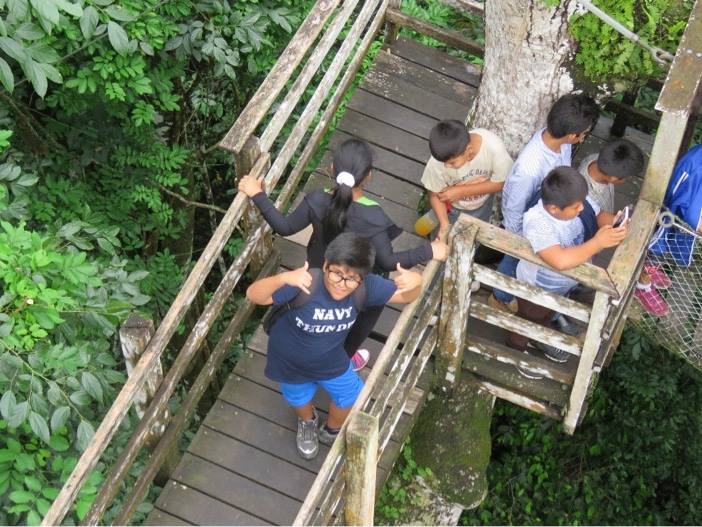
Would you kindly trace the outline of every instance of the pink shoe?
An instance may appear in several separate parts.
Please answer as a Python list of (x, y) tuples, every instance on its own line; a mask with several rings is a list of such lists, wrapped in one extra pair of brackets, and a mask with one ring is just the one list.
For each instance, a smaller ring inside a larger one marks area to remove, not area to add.
[(634, 295), (639, 301), (646, 312), (657, 317), (662, 317), (668, 315), (669, 311), (669, 307), (664, 298), (657, 291), (654, 287), (646, 286), (643, 287), (637, 286), (634, 291)]
[(351, 357), (351, 361), (353, 369), (353, 371), (358, 371), (363, 369), (368, 362), (370, 357), (370, 352), (366, 349), (358, 349), (356, 353)]
[(668, 276), (661, 268), (655, 265), (651, 264), (649, 265), (645, 265), (644, 268), (645, 272), (650, 276), (652, 284), (658, 289), (667, 289), (672, 283), (671, 279)]

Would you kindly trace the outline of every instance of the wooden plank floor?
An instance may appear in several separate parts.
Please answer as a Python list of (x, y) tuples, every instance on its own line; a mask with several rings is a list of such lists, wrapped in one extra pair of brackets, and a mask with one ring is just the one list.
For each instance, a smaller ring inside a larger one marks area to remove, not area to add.
[[(260, 327), (247, 344), (247, 348), (164, 489), (146, 523), (152, 525), (178, 524), (243, 525), (276, 524), (284, 525), (292, 522), (328, 451), (324, 445), (316, 460), (307, 461), (298, 456), (295, 448), (296, 418), (281, 396), (278, 385), (264, 377), (266, 337)], [(370, 142), (375, 155), (374, 176), (367, 190), (403, 229), (411, 231), (417, 215), (416, 210), (422, 192), (420, 180), (424, 164), (429, 156), (427, 136), (435, 123), (444, 118), (465, 119), (479, 80), (473, 67), (440, 52), (403, 39), (390, 49), (381, 51), (363, 83), (355, 92), (330, 142), (332, 147), (352, 135)], [(415, 405), (407, 406), (395, 433), (379, 462), (379, 479), (383, 481), (400, 451), (401, 443), (411, 427)], [(304, 261), (309, 232), (278, 241), (285, 268), (300, 266)], [(372, 364), (399, 315), (399, 307), (388, 306), (367, 344), (372, 354)], [(327, 153), (318, 171), (307, 183), (306, 191), (330, 183), (324, 169), (330, 164)], [(405, 232), (395, 243), (396, 250), (416, 246), (422, 241), (411, 232)], [(321, 410), (328, 406), (326, 394), (319, 392), (316, 402)], [(414, 401), (421, 400), (423, 392), (415, 388)]]
[[(263, 376), (266, 350), (266, 337), (260, 327), (248, 343), (246, 350), (160, 496), (145, 523), (149, 525), (228, 525), (291, 524), (328, 451), (324, 445), (316, 460), (306, 461), (299, 457), (295, 448), (296, 418), (284, 402), (277, 385)], [(380, 52), (362, 84), (355, 92), (329, 143), (331, 148), (349, 137), (358, 137), (369, 142), (374, 153), (374, 175), (366, 190), (406, 232), (393, 243), (398, 250), (416, 246), (421, 240), (411, 232), (422, 191), (420, 180), (424, 164), (429, 157), (428, 134), (435, 123), (444, 118), (465, 119), (479, 82), (479, 71), (472, 65), (410, 40), (400, 39), (395, 45)], [(407, 407), (395, 433), (379, 462), (378, 477), (382, 482), (394, 463), (415, 416), (416, 404)], [(387, 306), (366, 345), (372, 352), (371, 366), (401, 312), (397, 306)], [(297, 267), (304, 262), (309, 231), (277, 241), (286, 268)], [(595, 133), (581, 149), (579, 157), (596, 150), (607, 137), (607, 123), (601, 120)], [(306, 190), (330, 184), (326, 171), (331, 159), (327, 152), (319, 168), (307, 183)], [(472, 334), (501, 342), (500, 330), (472, 320)], [(637, 182), (631, 182), (619, 200), (629, 203), (638, 191)], [(319, 393), (316, 402), (323, 410), (327, 405), (326, 395)], [(423, 392), (417, 387), (412, 400), (421, 403)], [(634, 139), (645, 143), (645, 138), (633, 133)]]

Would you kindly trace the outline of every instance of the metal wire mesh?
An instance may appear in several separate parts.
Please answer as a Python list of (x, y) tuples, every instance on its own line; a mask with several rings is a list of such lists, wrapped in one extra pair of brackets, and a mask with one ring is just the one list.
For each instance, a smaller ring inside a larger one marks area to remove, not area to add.
[(659, 217), (659, 227), (653, 234), (642, 274), (634, 294), (629, 318), (652, 339), (669, 350), (681, 356), (698, 369), (702, 369), (702, 236), (696, 230), (668, 211), (663, 211)]

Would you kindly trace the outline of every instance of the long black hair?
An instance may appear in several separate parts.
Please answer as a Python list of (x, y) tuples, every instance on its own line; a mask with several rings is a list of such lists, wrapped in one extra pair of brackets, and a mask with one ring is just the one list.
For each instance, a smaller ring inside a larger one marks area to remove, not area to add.
[(331, 193), (332, 200), (331, 204), (322, 221), (324, 241), (328, 244), (343, 231), (346, 225), (348, 209), (353, 200), (352, 187), (346, 184), (340, 184), (336, 182), (337, 176), (343, 172), (350, 173), (354, 179), (353, 187), (358, 187), (370, 173), (372, 165), (372, 151), (367, 143), (358, 139), (348, 139), (336, 148), (333, 154), (333, 178), (336, 184)]

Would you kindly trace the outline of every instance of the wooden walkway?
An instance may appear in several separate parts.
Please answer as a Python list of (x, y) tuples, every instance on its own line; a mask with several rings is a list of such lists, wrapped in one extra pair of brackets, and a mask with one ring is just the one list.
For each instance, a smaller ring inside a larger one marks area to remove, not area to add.
[[(146, 525), (228, 525), (291, 524), (329, 448), (323, 446), (317, 459), (305, 462), (295, 451), (296, 417), (283, 401), (277, 385), (264, 377), (266, 336), (259, 326), (244, 353), (148, 517)], [(435, 122), (445, 118), (465, 119), (479, 81), (479, 72), (474, 66), (411, 40), (400, 39), (393, 47), (380, 51), (360, 88), (356, 90), (330, 142), (330, 148), (353, 135), (369, 142), (374, 152), (374, 174), (366, 190), (405, 231), (393, 244), (399, 250), (416, 246), (422, 240), (412, 233), (422, 192), (420, 177), (429, 154), (427, 137)], [(567, 385), (572, 382), (577, 364), (556, 365), (536, 356), (535, 361), (552, 371), (542, 382), (519, 377), (509, 357), (516, 354), (504, 347), (499, 361), (473, 347), (465, 353), (464, 367), (477, 377), (498, 386), (505, 385), (560, 408), (567, 402)], [(426, 393), (417, 388), (396, 432), (379, 460), (378, 490), (389, 473)], [(295, 268), (304, 262), (309, 231), (277, 242), (285, 268)], [(388, 305), (366, 346), (372, 352), (371, 366), (400, 314), (399, 309)], [(576, 156), (576, 163), (607, 139), (610, 122), (604, 117)], [(480, 344), (481, 339), (502, 343), (501, 330), (471, 318), (471, 342)], [(309, 179), (304, 191), (330, 185), (323, 169), (331, 164), (328, 151), (316, 173)], [(619, 187), (618, 204), (634, 203), (641, 181), (633, 181)], [(650, 152), (650, 141), (645, 135), (628, 128), (626, 135)], [(320, 408), (327, 408), (326, 395), (319, 393), (317, 401)], [(482, 290), (476, 297), (484, 299), (487, 293)]]
[[(157, 501), (154, 509), (145, 523), (151, 525), (186, 524), (234, 525), (291, 524), (329, 448), (323, 446), (316, 460), (307, 461), (300, 458), (295, 449), (296, 418), (284, 402), (277, 385), (263, 376), (267, 337), (259, 327), (239, 362)], [(368, 196), (378, 201), (393, 219), (405, 230), (412, 231), (421, 192), (420, 177), (429, 154), (427, 138), (430, 130), (438, 120), (446, 118), (465, 118), (479, 81), (475, 67), (413, 41), (402, 39), (390, 49), (380, 52), (360, 88), (356, 90), (330, 142), (330, 148), (352, 135), (364, 139), (372, 145), (375, 159), (373, 177), (367, 188)], [(421, 390), (416, 390), (396, 432), (379, 461), (378, 482), (384, 481), (396, 458), (424, 394)], [(302, 233), (291, 239), (278, 240), (284, 267), (291, 268), (303, 264), (308, 233)], [(367, 346), (376, 357), (400, 313), (397, 307), (386, 308)], [(406, 231), (394, 243), (397, 250), (419, 245), (420, 238)], [(322, 169), (307, 182), (306, 191), (330, 183)], [(327, 397), (321, 392), (317, 399), (320, 408), (327, 408)], [(330, 166), (328, 152), (319, 168)]]

